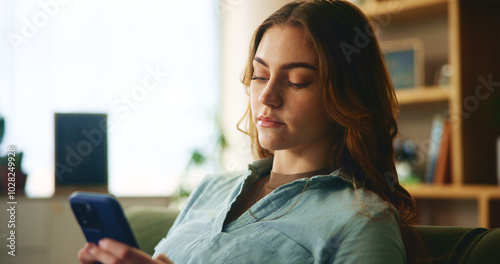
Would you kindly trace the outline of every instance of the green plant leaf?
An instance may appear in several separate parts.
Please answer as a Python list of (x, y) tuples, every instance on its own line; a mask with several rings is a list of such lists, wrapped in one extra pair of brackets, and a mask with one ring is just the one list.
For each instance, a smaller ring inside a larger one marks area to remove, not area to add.
[(228, 147), (228, 144), (224, 134), (221, 132), (220, 132), (217, 142), (218, 146), (223, 150)]
[(207, 159), (203, 153), (197, 149), (196, 149), (192, 152), (191, 157), (189, 163), (189, 164), (194, 165), (201, 165), (205, 163)]

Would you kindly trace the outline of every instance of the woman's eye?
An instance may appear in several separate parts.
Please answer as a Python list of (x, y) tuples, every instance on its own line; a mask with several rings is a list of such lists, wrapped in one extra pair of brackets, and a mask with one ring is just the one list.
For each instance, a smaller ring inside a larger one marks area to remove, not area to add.
[(266, 81), (268, 79), (266, 78), (257, 76), (253, 76), (252, 75), (251, 80)]
[(295, 83), (288, 81), (288, 85), (290, 86), (298, 89), (305, 88), (311, 84), (311, 82), (299, 83)]

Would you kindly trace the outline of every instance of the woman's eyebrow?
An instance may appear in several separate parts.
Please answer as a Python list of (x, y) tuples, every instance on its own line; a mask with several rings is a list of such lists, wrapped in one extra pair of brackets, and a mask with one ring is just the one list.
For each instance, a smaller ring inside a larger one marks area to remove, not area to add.
[[(291, 62), (293, 63), (288, 63), (281, 66), (280, 67), (281, 70), (286, 70), (294, 68), (305, 68), (313, 70), (317, 70), (317, 68), (312, 65), (308, 63), (300, 62)], [(267, 68), (269, 68), (267, 64), (262, 58), (258, 57), (254, 57), (254, 61), (259, 63), (266, 67)]]
[(268, 66), (266, 62), (264, 60), (259, 57), (254, 57), (253, 61), (254, 59), (254, 61), (259, 63), (266, 67), (267, 69), (268, 67)]
[(301, 68), (305, 68), (313, 70), (317, 70), (316, 67), (315, 67), (310, 64), (302, 62), (295, 62), (293, 63), (289, 63), (284, 65), (279, 68), (284, 69)]

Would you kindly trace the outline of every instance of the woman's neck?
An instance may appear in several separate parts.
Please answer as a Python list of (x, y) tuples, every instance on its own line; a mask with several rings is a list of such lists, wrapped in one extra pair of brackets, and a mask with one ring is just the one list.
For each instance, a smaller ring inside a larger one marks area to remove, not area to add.
[(287, 150), (281, 150), (279, 151), (275, 151), (274, 155), (272, 171), (267, 185), (273, 188), (275, 188), (301, 178), (310, 177), (321, 174), (327, 174), (334, 170), (330, 166), (329, 161), (324, 153), (318, 152), (309, 153), (309, 156), (302, 153), (297, 154)]
[(276, 173), (285, 174), (295, 174), (314, 171), (321, 170), (330, 166), (329, 155), (323, 151), (318, 151), (307, 153), (302, 152), (300, 153), (295, 153), (291, 151), (287, 150), (278, 150), (274, 152), (274, 157), (272, 171)]

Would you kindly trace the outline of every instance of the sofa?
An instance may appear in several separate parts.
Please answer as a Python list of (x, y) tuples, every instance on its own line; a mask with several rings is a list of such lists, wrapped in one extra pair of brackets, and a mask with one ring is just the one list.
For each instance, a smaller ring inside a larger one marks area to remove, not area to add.
[[(470, 227), (432, 226), (415, 226), (416, 231), (420, 236), (426, 248), (437, 264), (453, 263), (462, 264), (500, 264), (500, 228), (494, 228), (490, 229)], [(136, 206), (128, 208), (125, 212), (126, 216), (134, 233), (140, 248), (150, 254), (154, 254), (154, 248), (159, 241), (165, 236), (176, 217), (178, 212), (161, 207), (155, 206)]]

